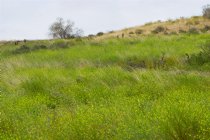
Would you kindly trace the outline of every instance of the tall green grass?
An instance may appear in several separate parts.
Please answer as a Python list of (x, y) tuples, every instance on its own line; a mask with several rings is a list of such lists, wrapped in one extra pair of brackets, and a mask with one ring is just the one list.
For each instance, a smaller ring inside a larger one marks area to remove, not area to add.
[[(210, 83), (209, 62), (204, 65), (190, 66), (186, 60), (186, 54), (196, 54), (200, 52), (200, 46), (209, 40), (210, 34), (197, 34), (199, 35), (159, 36), (149, 36), (140, 38), (126, 39), (113, 39), (97, 41), (91, 40), (77, 40), (63, 41), (68, 43), (68, 48), (50, 48), (57, 41), (41, 41), (29, 42), (25, 44), (30, 47), (41, 44), (46, 45), (49, 49), (41, 49), (24, 53), (13, 54), (13, 52), (20, 46), (15, 46), (11, 43), (6, 45), (0, 46), (1, 53), (0, 62), (1, 70), (0, 91), (0, 139), (97, 139), (178, 139), (182, 140), (191, 139), (208, 139), (210, 136)], [(159, 62), (164, 53), (165, 56), (164, 61), (164, 66), (154, 67), (154, 61)], [(145, 61), (145, 67), (138, 66), (141, 61)]]

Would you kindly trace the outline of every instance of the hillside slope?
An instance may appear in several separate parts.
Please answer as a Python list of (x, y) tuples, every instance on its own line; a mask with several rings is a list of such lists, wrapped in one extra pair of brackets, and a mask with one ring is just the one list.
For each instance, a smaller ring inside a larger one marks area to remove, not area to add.
[[(210, 97), (210, 45), (208, 44), (210, 40), (210, 34), (207, 32), (203, 33), (187, 33), (167, 35), (161, 33), (157, 35), (140, 35), (133, 37), (102, 39), (88, 39), (88, 38), (65, 40), (52, 40), (19, 42), (18, 46), (11, 42), (4, 42), (0, 47), (0, 132), (0, 139), (18, 139), (51, 140), (55, 139), (68, 140), (79, 140), (83, 139), (87, 140), (120, 139), (145, 139), (149, 140), (154, 139), (179, 139), (183, 140), (196, 139), (209, 139), (210, 135)], [(105, 35), (100, 38), (106, 38)]]
[[(190, 31), (193, 32), (193, 31), (201, 33), (204, 32), (210, 32), (210, 19), (205, 18), (198, 16), (193, 16), (195, 17), (187, 18), (182, 18), (174, 20), (162, 21), (153, 22), (147, 23), (146, 24), (142, 26), (138, 26), (125, 29), (117, 31), (112, 31), (109, 33), (107, 33), (102, 36), (97, 37), (97, 39), (109, 38), (116, 37), (122, 38), (122, 34), (125, 37), (129, 37), (131, 38), (144, 35), (157, 34), (178, 34), (190, 32)], [(158, 29), (156, 28), (158, 27), (163, 27), (164, 29), (164, 30), (157, 32), (159, 33), (154, 33), (154, 30)]]

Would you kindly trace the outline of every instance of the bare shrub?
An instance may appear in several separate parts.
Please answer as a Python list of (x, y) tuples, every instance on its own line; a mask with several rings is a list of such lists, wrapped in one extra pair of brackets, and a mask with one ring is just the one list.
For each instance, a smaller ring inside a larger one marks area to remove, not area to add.
[(210, 19), (210, 5), (207, 5), (203, 7), (203, 17), (208, 18)]
[(83, 35), (83, 31), (81, 29), (75, 28), (74, 27), (74, 22), (70, 21), (71, 20), (64, 21), (63, 18), (57, 18), (57, 21), (52, 24), (49, 29), (50, 33), (48, 34), (54, 38), (59, 38), (63, 39), (72, 38), (79, 37)]

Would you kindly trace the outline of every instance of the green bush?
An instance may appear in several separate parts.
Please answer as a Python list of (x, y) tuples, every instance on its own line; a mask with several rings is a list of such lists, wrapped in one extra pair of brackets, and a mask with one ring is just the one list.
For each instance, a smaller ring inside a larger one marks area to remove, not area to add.
[(67, 42), (63, 40), (58, 40), (60, 41), (57, 41), (52, 44), (52, 48), (68, 48), (69, 46), (68, 42)]
[(195, 27), (191, 27), (188, 31), (189, 34), (198, 34), (199, 32), (199, 30)]
[(202, 47), (202, 51), (201, 49), (200, 53), (191, 55), (191, 57), (189, 59), (189, 63), (192, 65), (204, 65), (206, 63), (210, 63), (210, 42), (208, 43)]
[(33, 50), (46, 49), (47, 49), (47, 46), (43, 45), (36, 45), (31, 49)]
[(180, 28), (179, 33), (183, 34), (181, 33), (186, 33), (186, 31), (181, 29)]
[(21, 46), (14, 51), (14, 53), (18, 54), (23, 53), (27, 53), (33, 51), (44, 49), (48, 49), (48, 47), (44, 45), (35, 45), (32, 47), (26, 46), (28, 45), (25, 45)]
[(168, 34), (172, 35), (177, 35), (177, 32), (173, 31)]
[(105, 34), (103, 32), (99, 32), (98, 34), (97, 32), (97, 36), (101, 36)]
[(18, 53), (16, 54), (22, 53), (26, 53), (31, 51), (30, 47), (25, 45), (23, 45), (21, 46), (14, 51), (14, 53)]
[(123, 62), (124, 64), (123, 68), (124, 67), (128, 69), (133, 69), (142, 68), (146, 68), (146, 64), (145, 60), (142, 60), (135, 56), (134, 57), (130, 57), (125, 60), (125, 62)]

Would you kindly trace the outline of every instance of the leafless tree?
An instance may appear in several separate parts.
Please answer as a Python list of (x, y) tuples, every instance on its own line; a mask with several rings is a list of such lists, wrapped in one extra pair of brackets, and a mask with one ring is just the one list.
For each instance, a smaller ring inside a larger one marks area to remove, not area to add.
[(207, 18), (210, 18), (210, 5), (206, 5), (205, 7), (204, 5), (203, 12), (203, 16)]
[(74, 29), (73, 37), (77, 37), (75, 38), (81, 37), (84, 33), (85, 32), (81, 29), (77, 28)]
[(83, 31), (81, 29), (75, 28), (74, 27), (74, 22), (70, 21), (71, 20), (64, 21), (63, 18), (57, 18), (56, 22), (55, 22), (51, 25), (49, 29), (50, 33), (50, 37), (51, 36), (54, 38), (58, 38), (65, 39), (70, 38), (81, 37), (83, 35)]

